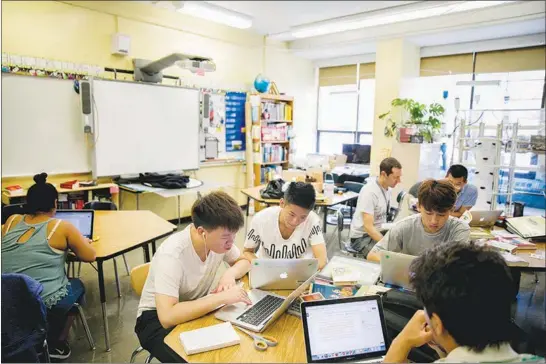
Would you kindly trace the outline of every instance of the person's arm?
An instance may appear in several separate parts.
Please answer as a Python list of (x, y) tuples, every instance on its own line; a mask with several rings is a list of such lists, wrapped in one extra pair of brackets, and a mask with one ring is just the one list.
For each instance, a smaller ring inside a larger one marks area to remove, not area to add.
[(260, 234), (259, 221), (259, 217), (257, 214), (252, 220), (245, 240), (243, 254), (246, 259), (251, 262), (257, 258), (255, 251), (258, 246), (258, 242), (261, 241)]
[(250, 269), (251, 265), (249, 260), (245, 256), (241, 254), (240, 250), (234, 245), (224, 256), (224, 261), (230, 265), (230, 266), (222, 276), (219, 281), (217, 287), (210, 293), (217, 293), (222, 292), (236, 285), (236, 280), (244, 276)]
[(399, 334), (393, 341), (385, 357), (384, 363), (408, 363), (408, 355), (412, 348), (419, 347), (432, 341), (432, 331), (427, 326), (424, 310), (418, 310)]
[(365, 212), (362, 212), (362, 216), (364, 225), (364, 229), (369, 236), (375, 241), (378, 242), (383, 238), (383, 234), (380, 233), (376, 228), (374, 224), (374, 219), (373, 215)]
[(371, 249), (366, 258), (368, 260), (378, 262), (380, 261), (380, 250), (386, 250), (396, 252), (401, 252), (403, 247), (403, 235), (404, 226), (406, 226), (406, 221), (402, 221), (392, 227), (378, 243)]
[(94, 248), (90, 245), (89, 239), (85, 238), (75, 226), (69, 222), (63, 220), (61, 223), (66, 232), (66, 237), (68, 246), (81, 261), (86, 262), (94, 262), (96, 259), (96, 252)]
[(315, 213), (311, 211), (311, 215), (307, 218), (311, 219), (312, 223), (310, 224), (311, 230), (309, 236), (309, 240), (313, 254), (314, 258), (318, 259), (318, 269), (321, 270), (327, 263), (327, 251), (321, 225), (321, 220), (319, 216)]
[(366, 257), (367, 260), (376, 262), (380, 262), (380, 251), (385, 250), (387, 250), (388, 244), (389, 233), (387, 233), (384, 238), (374, 245), (374, 246), (370, 251)]
[(157, 312), (160, 323), (166, 329), (170, 328), (177, 325), (200, 317), (214, 310), (223, 304), (227, 305), (240, 302), (248, 304), (252, 304), (247, 294), (242, 287), (234, 286), (222, 292), (206, 296), (193, 301), (179, 302), (177, 297), (156, 293), (155, 298)]
[(459, 218), (460, 217), (468, 210), (470, 210), (472, 206), (461, 206), (459, 210), (451, 212), (450, 214), (451, 216)]

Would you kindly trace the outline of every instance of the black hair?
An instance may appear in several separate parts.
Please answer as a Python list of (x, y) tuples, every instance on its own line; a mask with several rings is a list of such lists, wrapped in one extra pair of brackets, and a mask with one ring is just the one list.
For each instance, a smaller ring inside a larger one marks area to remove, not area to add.
[(427, 211), (432, 211), (440, 213), (445, 213), (453, 208), (457, 199), (457, 194), (455, 188), (451, 182), (447, 180), (439, 180), (429, 179), (422, 182), (418, 191), (418, 204)]
[(309, 183), (299, 182), (291, 182), (286, 190), (284, 194), (284, 201), (288, 204), (293, 204), (305, 209), (309, 210), (313, 210), (315, 206), (316, 200), (316, 194), (315, 189), (313, 185)]
[(391, 157), (382, 160), (380, 164), (380, 174), (384, 171), (388, 177), (392, 173), (392, 169), (394, 168), (401, 169), (402, 167), (401, 163), (396, 159)]
[(236, 232), (244, 226), (244, 217), (241, 209), (237, 202), (230, 196), (226, 193), (222, 191), (214, 191), (200, 198), (193, 204), (191, 213), (192, 221), (195, 227), (202, 227), (208, 230), (214, 230), (220, 227), (224, 228), (232, 232)]
[(47, 173), (40, 173), (33, 177), (35, 184), (30, 187), (27, 193), (25, 211), (32, 215), (39, 213), (47, 213), (56, 208), (56, 201), (58, 198), (58, 193), (55, 187), (51, 184), (46, 182), (48, 176)]
[(466, 167), (460, 164), (451, 165), (447, 172), (446, 177), (450, 175), (454, 178), (460, 178), (462, 177), (464, 182), (467, 182), (468, 175), (468, 171)]
[(414, 260), (411, 266), (411, 283), (416, 292), (417, 298), (422, 302), (430, 318), (435, 313), (439, 316), (445, 328), (459, 345), (468, 347), (477, 352), (481, 352), (488, 346), (509, 342), (513, 337), (510, 308), (513, 296), (513, 283), (509, 269), (499, 253), (472, 244), (454, 243), (439, 245), (427, 250)]

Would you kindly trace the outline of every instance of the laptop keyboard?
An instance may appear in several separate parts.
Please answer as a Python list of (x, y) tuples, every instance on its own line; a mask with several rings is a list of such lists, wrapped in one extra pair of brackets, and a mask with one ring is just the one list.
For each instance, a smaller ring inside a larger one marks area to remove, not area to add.
[(274, 296), (270, 295), (267, 295), (250, 308), (237, 318), (237, 320), (256, 326), (260, 325), (266, 318), (272, 314), (275, 310), (281, 306), (284, 301), (284, 298)]

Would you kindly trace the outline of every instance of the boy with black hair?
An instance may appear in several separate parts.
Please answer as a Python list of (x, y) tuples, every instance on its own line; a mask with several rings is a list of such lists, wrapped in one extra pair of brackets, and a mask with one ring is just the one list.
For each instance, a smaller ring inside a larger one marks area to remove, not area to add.
[(498, 253), (470, 244), (460, 244), (454, 243), (440, 245), (426, 251), (414, 260), (410, 269), (412, 273), (411, 282), (417, 297), (424, 306), (424, 310), (417, 311), (402, 331), (393, 341), (385, 359), (389, 363), (397, 363), (408, 362), (408, 355), (411, 349), (427, 344), (434, 348), (442, 358), (437, 362), (544, 362), (543, 358), (526, 354), (517, 354), (508, 343), (513, 339), (513, 326), (511, 322), (512, 284), (511, 274), (504, 260)]
[[(465, 211), (470, 210), (476, 203), (478, 195), (478, 191), (477, 187), (471, 184), (467, 183), (468, 175), (468, 171), (466, 167), (460, 164), (456, 164), (451, 166), (447, 172), (446, 177), (454, 186), (457, 193), (457, 199), (453, 210), (450, 214), (455, 217), (461, 217)], [(414, 196), (417, 197), (418, 190), (422, 182), (420, 182), (411, 187), (409, 193)]]
[[(192, 207), (192, 223), (183, 230), (170, 236), (160, 247), (152, 259), (149, 273), (143, 289), (139, 305), (135, 330), (139, 339), (141, 346), (162, 362), (177, 362), (181, 359), (164, 343), (164, 339), (176, 325), (198, 318), (214, 310), (223, 304), (231, 304), (239, 302), (252, 304), (245, 291), (236, 285), (236, 280), (245, 275), (250, 269), (250, 263), (234, 244), (236, 233), (244, 224), (244, 218), (241, 210), (236, 201), (224, 192), (218, 191), (209, 194), (197, 200)], [(216, 273), (222, 261), (231, 265), (222, 276), (216, 288), (209, 294)]]
[(384, 250), (416, 256), (428, 248), (448, 242), (455, 242), (468, 243), (470, 235), (470, 229), (468, 225), (451, 216), (450, 213), (454, 207), (457, 196), (452, 183), (446, 180), (435, 180), (431, 179), (422, 182), (418, 195), (418, 208), (420, 213), (408, 217), (395, 224), (381, 241), (375, 245), (366, 258), (373, 261), (380, 261), (380, 251)]
[(327, 261), (327, 253), (319, 216), (313, 211), (316, 200), (316, 193), (312, 184), (300, 182), (291, 182), (285, 192), (284, 197), (280, 201), (280, 206), (269, 207), (257, 213), (252, 220), (244, 246), (244, 255), (251, 261), (257, 258), (287, 259), (308, 258), (318, 258), (319, 269), (323, 268)]
[(380, 173), (376, 180), (368, 182), (361, 190), (358, 199), (355, 213), (351, 222), (350, 230), (351, 248), (365, 255), (367, 255), (376, 243), (383, 238), (383, 233), (381, 230), (381, 225), (387, 223), (387, 219), (390, 207), (391, 194), (390, 190), (396, 186), (401, 181), (402, 167), (399, 161), (394, 158), (386, 158), (380, 162)]

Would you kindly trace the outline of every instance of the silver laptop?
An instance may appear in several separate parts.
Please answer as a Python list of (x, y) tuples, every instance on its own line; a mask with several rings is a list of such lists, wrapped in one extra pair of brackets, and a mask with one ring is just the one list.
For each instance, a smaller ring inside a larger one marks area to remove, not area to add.
[(502, 210), (489, 210), (487, 211), (471, 211), (472, 219), (469, 224), (472, 227), (493, 227), (495, 223), (502, 213)]
[(251, 307), (243, 303), (238, 303), (226, 306), (219, 310), (215, 315), (217, 319), (230, 322), (235, 325), (248, 329), (255, 332), (262, 332), (288, 309), (294, 300), (304, 293), (318, 272), (310, 277), (287, 297), (282, 296), (257, 289), (252, 289), (247, 293), (252, 303)]
[(252, 263), (252, 268), (249, 273), (250, 287), (268, 290), (296, 289), (318, 270), (318, 259), (255, 259)]
[(381, 281), (384, 284), (400, 287), (411, 291), (413, 290), (410, 284), (410, 266), (412, 262), (416, 257), (414, 256), (388, 251), (380, 251)]
[(387, 334), (382, 305), (379, 296), (375, 295), (328, 300), (303, 302), (301, 306), (307, 359), (307, 363), (348, 362), (355, 362), (366, 363), (383, 361), (388, 349)]
[(94, 215), (94, 210), (56, 210), (55, 218), (67, 221), (73, 224), (80, 232), (83, 236), (89, 239), (93, 239)]

